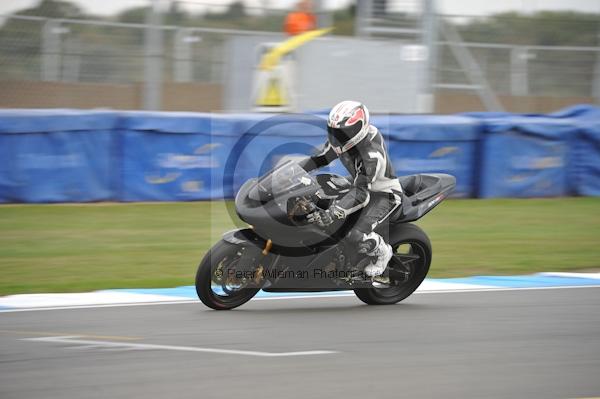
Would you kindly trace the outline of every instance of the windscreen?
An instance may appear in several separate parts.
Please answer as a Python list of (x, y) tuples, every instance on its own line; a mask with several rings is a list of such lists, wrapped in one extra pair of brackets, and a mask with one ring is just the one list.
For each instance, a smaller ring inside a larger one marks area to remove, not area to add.
[(310, 175), (300, 166), (295, 162), (291, 161), (287, 161), (278, 166), (268, 174), (261, 178), (258, 183), (259, 190), (266, 194), (269, 193), (274, 197), (300, 189), (305, 189), (311, 186), (314, 186), (316, 190), (319, 186), (311, 175)]

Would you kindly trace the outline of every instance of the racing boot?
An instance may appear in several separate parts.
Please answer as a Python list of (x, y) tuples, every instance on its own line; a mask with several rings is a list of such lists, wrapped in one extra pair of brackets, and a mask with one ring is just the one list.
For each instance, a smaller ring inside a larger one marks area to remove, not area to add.
[(380, 235), (374, 232), (364, 236), (366, 241), (372, 242), (371, 250), (366, 252), (366, 255), (374, 259), (364, 269), (365, 274), (370, 277), (375, 277), (383, 274), (393, 254), (393, 251), (390, 245), (386, 243)]

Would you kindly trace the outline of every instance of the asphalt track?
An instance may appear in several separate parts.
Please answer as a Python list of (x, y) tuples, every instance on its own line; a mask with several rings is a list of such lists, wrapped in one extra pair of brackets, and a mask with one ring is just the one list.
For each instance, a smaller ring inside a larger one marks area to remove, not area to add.
[(600, 288), (555, 289), (416, 294), (397, 306), (369, 307), (352, 297), (343, 297), (252, 301), (238, 310), (223, 312), (207, 310), (201, 303), (18, 312), (0, 314), (0, 398), (219, 398), (228, 397), (305, 398), (316, 397), (371, 398), (584, 398), (600, 396)]

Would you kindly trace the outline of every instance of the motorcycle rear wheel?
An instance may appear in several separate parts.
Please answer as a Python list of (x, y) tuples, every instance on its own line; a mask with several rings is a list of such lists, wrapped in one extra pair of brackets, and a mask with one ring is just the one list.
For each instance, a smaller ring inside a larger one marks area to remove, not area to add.
[(202, 303), (211, 308), (217, 310), (229, 310), (242, 305), (254, 297), (260, 288), (237, 288), (228, 286), (227, 277), (230, 274), (226, 271), (232, 268), (232, 264), (241, 256), (242, 247), (220, 239), (209, 251), (204, 257), (199, 266), (196, 275), (195, 285), (197, 294)]
[(431, 243), (425, 232), (420, 228), (413, 224), (403, 224), (397, 227), (393, 226), (389, 227), (394, 230), (390, 232), (390, 244), (394, 250), (394, 254), (390, 263), (394, 262), (394, 268), (406, 271), (407, 280), (397, 285), (385, 288), (363, 288), (354, 290), (357, 297), (366, 304), (373, 305), (387, 305), (397, 303), (405, 299), (413, 293), (424, 280), (428, 272), (431, 262), (432, 254)]

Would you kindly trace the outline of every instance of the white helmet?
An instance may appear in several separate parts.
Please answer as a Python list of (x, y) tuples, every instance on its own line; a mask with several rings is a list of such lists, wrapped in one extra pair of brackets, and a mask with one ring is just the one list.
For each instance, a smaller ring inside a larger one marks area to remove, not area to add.
[(327, 123), (328, 129), (328, 139), (334, 150), (338, 155), (349, 150), (361, 141), (367, 136), (369, 125), (369, 111), (362, 103), (355, 101), (343, 101), (334, 106), (329, 114)]

